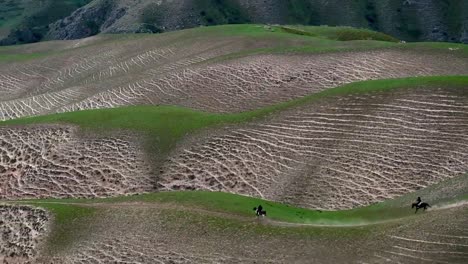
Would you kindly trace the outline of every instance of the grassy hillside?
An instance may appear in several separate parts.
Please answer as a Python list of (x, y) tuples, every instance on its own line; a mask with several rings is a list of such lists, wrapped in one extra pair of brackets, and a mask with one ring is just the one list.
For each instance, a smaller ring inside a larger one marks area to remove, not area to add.
[(398, 39), (388, 35), (381, 33), (369, 30), (363, 29), (357, 29), (349, 27), (323, 27), (301, 26), (295, 27), (281, 27), (281, 29), (289, 33), (295, 34), (312, 36), (323, 37), (333, 40), (343, 41), (362, 40), (374, 40), (379, 41), (398, 42)]
[[(248, 48), (238, 53), (232, 52), (228, 55), (219, 57), (226, 59), (254, 54), (283, 53), (307, 53), (368, 50), (383, 48), (398, 48), (404, 50), (412, 50), (416, 52), (436, 50), (445, 51), (452, 49), (452, 53), (464, 56), (468, 54), (468, 46), (463, 44), (438, 42), (420, 42), (401, 44), (397, 43), (398, 39), (383, 33), (360, 28), (325, 26), (302, 26), (296, 25), (274, 26), (268, 26), (249, 24), (243, 25), (230, 25), (202, 27), (166, 33), (162, 35), (140, 34), (131, 35), (119, 34), (101, 34), (92, 45), (110, 45), (114, 42), (124, 42), (128, 40), (141, 41), (149, 41), (178, 36), (182, 39), (199, 38), (217, 38), (221, 36), (236, 37), (246, 37), (258, 40), (271, 39), (271, 47), (259, 48)], [(0, 62), (13, 62), (17, 60), (34, 59), (69, 52), (71, 47), (65, 42), (56, 41), (34, 45), (8, 46), (0, 47)]]
[[(463, 55), (468, 54), (468, 46), (462, 44), (438, 42), (422, 42), (398, 44), (398, 39), (386, 34), (361, 28), (325, 26), (302, 26), (296, 25), (274, 26), (267, 26), (251, 24), (243, 25), (230, 25), (202, 27), (165, 33), (164, 35), (138, 34), (133, 35), (117, 34), (102, 34), (96, 39), (97, 43), (91, 43), (95, 45), (110, 45), (114, 42), (125, 42), (126, 40), (145, 41), (155, 40), (178, 36), (182, 39), (199, 38), (216, 38), (221, 36), (238, 37), (246, 37), (261, 40), (268, 39), (273, 40), (269, 48), (249, 48), (237, 54), (235, 52), (223, 58), (243, 56), (251, 54), (280, 53), (291, 52), (304, 53), (367, 50), (381, 48), (400, 48), (404, 50), (425, 51), (437, 50), (446, 51), (452, 48), (452, 53)], [(44, 44), (0, 47), (0, 62), (13, 62), (17, 60), (38, 58), (66, 52), (65, 47), (70, 50), (69, 46), (64, 42), (55, 41)]]
[[(195, 191), (169, 192), (162, 192), (112, 198), (96, 199), (44, 199), (19, 201), (23, 204), (38, 205), (50, 209), (59, 216), (58, 222), (65, 223), (78, 216), (87, 216), (90, 212), (84, 209), (76, 212), (69, 211), (65, 208), (89, 204), (106, 203), (138, 203), (136, 202), (171, 204), (187, 208), (204, 209), (214, 212), (218, 212), (247, 217), (252, 215), (252, 209), (258, 205), (262, 205), (267, 210), (268, 218), (273, 220), (290, 223), (331, 226), (376, 224), (383, 221), (413, 216), (414, 212), (409, 205), (420, 195), (433, 206), (439, 206), (468, 201), (468, 194), (463, 193), (467, 191), (468, 175), (464, 175), (457, 178), (444, 181), (434, 185), (427, 189), (408, 194), (393, 200), (386, 201), (369, 206), (348, 210), (332, 211), (312, 210), (256, 198), (220, 192)], [(435, 192), (438, 196), (429, 196), (428, 192)], [(448, 192), (446, 188), (453, 188), (453, 192)], [(459, 189), (459, 183), (465, 186)]]
[[(140, 206), (144, 204), (153, 204), (189, 215), (193, 213), (200, 213), (207, 217), (211, 216), (218, 218), (204, 223), (212, 228), (224, 228), (228, 226), (244, 233), (242, 226), (246, 226), (245, 219), (252, 219), (254, 214), (252, 209), (260, 204), (267, 210), (268, 218), (267, 226), (256, 226), (249, 223), (248, 226), (259, 234), (294, 235), (329, 237), (335, 234), (343, 238), (350, 235), (362, 235), (368, 230), (394, 224), (398, 225), (401, 221), (410, 222), (419, 218), (420, 214), (416, 215), (409, 205), (414, 201), (417, 196), (421, 196), (435, 208), (440, 208), (444, 206), (468, 202), (468, 196), (459, 194), (467, 191), (468, 174), (454, 179), (445, 181), (432, 186), (427, 190), (423, 190), (403, 196), (395, 200), (391, 200), (369, 206), (351, 210), (331, 211), (309, 210), (288, 205), (255, 198), (217, 192), (192, 191), (188, 192), (165, 192), (104, 199), (52, 199), (12, 202), (45, 208), (54, 214), (54, 223), (52, 232), (48, 239), (48, 248), (55, 250), (62, 250), (75, 243), (90, 232), (88, 224), (94, 221), (108, 206), (118, 213), (118, 206), (125, 204)], [(439, 195), (426, 200), (428, 191)], [(446, 188), (452, 188), (459, 193), (448, 192)], [(279, 229), (275, 226), (291, 227)], [(465, 187), (460, 189), (460, 182)], [(320, 230), (324, 227), (329, 229)], [(148, 211), (153, 209), (147, 207)]]

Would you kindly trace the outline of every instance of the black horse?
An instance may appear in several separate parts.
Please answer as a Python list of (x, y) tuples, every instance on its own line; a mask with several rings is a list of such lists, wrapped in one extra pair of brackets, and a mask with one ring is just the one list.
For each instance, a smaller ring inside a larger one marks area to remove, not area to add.
[(417, 202), (412, 204), (412, 208), (415, 208), (416, 206), (416, 210), (415, 212), (416, 214), (418, 210), (422, 208), (423, 208), (424, 212), (429, 206), (429, 208), (431, 207), (428, 203), (424, 202)]
[(260, 204), (258, 207), (254, 207), (253, 209), (256, 213), (257, 216), (266, 216), (267, 213), (266, 212)]

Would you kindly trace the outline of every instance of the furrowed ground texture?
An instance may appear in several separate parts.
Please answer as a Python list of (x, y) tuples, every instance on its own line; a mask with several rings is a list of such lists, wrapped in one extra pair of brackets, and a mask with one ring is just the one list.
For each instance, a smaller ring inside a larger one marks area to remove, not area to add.
[[(0, 119), (5, 120), (28, 116), (60, 112), (144, 104), (156, 105), (163, 104), (176, 105), (217, 112), (236, 112), (250, 110), (295, 98), (353, 81), (414, 76), (468, 74), (468, 62), (456, 52), (426, 49), (419, 51), (410, 45), (404, 46), (389, 42), (352, 42), (334, 41), (321, 37), (313, 37), (283, 32), (277, 28), (264, 28), (260, 26), (228, 26), (218, 28), (227, 32), (221, 35), (212, 29), (198, 29), (153, 36), (131, 38), (108, 36), (56, 44), (56, 49), (48, 49), (42, 44), (24, 46), (19, 54), (24, 61), (16, 62), (15, 57), (0, 64)], [(306, 50), (300, 55), (284, 55), (291, 47)], [(367, 47), (388, 47), (369, 51), (363, 51)], [(266, 55), (246, 56), (250, 53), (271, 53)], [(231, 56), (243, 56), (242, 58), (227, 60)], [(320, 50), (328, 53), (316, 54)]]
[[(386, 82), (366, 82), (333, 89), (317, 94), (297, 105), (262, 119), (252, 119), (269, 113), (260, 111), (234, 115), (191, 115), (193, 119), (179, 119), (184, 124), (177, 130), (171, 127), (179, 116), (162, 112), (146, 113), (150, 108), (126, 110), (144, 118), (118, 114), (114, 117), (108, 114), (116, 110), (104, 110), (57, 115), (9, 121), (15, 125), (2, 127), (4, 149), (2, 187), (2, 197), (10, 199), (25, 197), (99, 197), (162, 190), (200, 189), (233, 192), (285, 202), (310, 208), (341, 209), (365, 205), (401, 195), (467, 172), (467, 110), (466, 77), (456, 77), (437, 83), (438, 78), (414, 79), (390, 81), (395, 87), (378, 91)], [(114, 130), (118, 128), (138, 129), (156, 139), (153, 143), (162, 147), (166, 140), (165, 152), (149, 152), (138, 144), (137, 136), (124, 138), (121, 134), (107, 134), (77, 133), (76, 128), (65, 125), (46, 126), (42, 125), (27, 126), (28, 123), (46, 123), (51, 122), (74, 122), (85, 127), (94, 123), (100, 129)], [(229, 122), (236, 122), (249, 119), (253, 121), (239, 125), (230, 125), (189, 137), (172, 150), (179, 137), (204, 127)], [(33, 144), (31, 131), (45, 133), (44, 139)], [(150, 166), (149, 153), (162, 160), (159, 167)], [(159, 123), (156, 127), (144, 127), (141, 122)], [(403, 84), (412, 82), (413, 87), (396, 89)]]
[[(59, 255), (57, 263), (64, 261), (68, 263), (102, 263), (137, 260), (141, 263), (157, 262), (162, 263), (192, 263), (196, 262), (211, 263), (237, 263), (241, 262), (278, 263), (292, 262), (301, 263), (308, 263), (312, 260), (319, 263), (380, 263), (384, 260), (405, 263), (419, 263), (423, 261), (437, 263), (463, 263), (466, 259), (466, 231), (462, 224), (467, 221), (466, 206), (431, 213), (410, 221), (398, 221), (384, 228), (375, 227), (367, 228), (350, 228), (334, 229), (307, 228), (292, 230), (290, 235), (280, 227), (259, 227), (251, 220), (246, 219), (235, 221), (220, 217), (207, 216), (202, 213), (192, 213), (185, 211), (174, 211), (134, 206), (121, 206), (116, 215), (116, 209), (103, 212), (102, 218), (91, 228), (97, 232), (88, 240)], [(152, 223), (141, 224), (147, 228), (127, 224), (137, 221), (141, 223), (141, 218)], [(259, 260), (256, 252), (261, 252), (266, 256)], [(450, 225), (446, 225), (446, 216), (452, 219)], [(307, 235), (297, 235), (301, 232)], [(187, 229), (187, 225), (194, 228)], [(329, 253), (333, 247), (333, 254)], [(110, 222), (112, 228), (108, 228)]]
[(162, 189), (176, 190), (183, 189), (197, 189), (220, 190), (257, 196), (311, 208), (342, 209), (364, 205), (390, 198), (428, 186), (441, 180), (460, 175), (468, 171), (468, 98), (465, 88), (423, 88), (398, 90), (392, 92), (351, 95), (327, 99), (289, 110), (266, 120), (212, 134), (205, 139), (196, 138), (193, 143), (184, 147), (165, 164), (159, 184)]
[[(468, 48), (463, 45), (426, 43), (404, 44), (380, 41), (336, 41), (328, 29), (243, 25), (196, 29), (153, 36), (101, 36), (75, 41), (64, 41), (0, 48), (0, 120), (8, 120), (0, 125), (0, 198), (6, 200), (30, 198), (91, 198), (179, 190), (207, 190), (249, 195), (243, 198), (222, 194), (190, 193), (165, 192), (93, 201), (84, 199), (24, 201), (27, 205), (38, 205), (45, 209), (8, 205), (0, 206), (0, 218), (3, 235), (0, 239), (0, 261), (12, 263), (31, 261), (46, 263), (170, 262), (174, 263), (305, 262), (333, 263), (430, 262), (464, 263), (466, 259), (466, 178), (462, 177), (468, 170), (468, 76)], [(404, 206), (414, 199), (413, 195), (423, 195), (433, 206), (426, 215), (417, 215)], [(271, 207), (267, 221), (252, 220), (249, 213), (259, 202)], [(314, 211), (292, 207), (339, 210), (359, 207), (397, 197), (397, 207), (386, 204), (346, 211)], [(348, 226), (338, 228), (301, 226), (305, 224), (339, 224), (347, 221)], [(290, 204), (280, 206), (251, 196)], [(455, 193), (462, 196), (462, 204), (454, 203)], [(440, 182), (449, 184), (436, 190), (430, 189)], [(451, 204), (443, 205), (441, 199), (451, 200)], [(348, 83), (376, 79), (388, 80)], [(259, 261), (257, 252), (265, 255)]]
[(154, 181), (150, 176), (150, 166), (144, 159), (143, 151), (137, 136), (118, 134), (106, 138), (80, 134), (77, 127), (58, 125), (33, 126), (0, 128), (0, 198), (4, 199), (52, 197), (100, 197), (112, 195), (138, 193), (153, 190)]
[(0, 260), (3, 263), (20, 263), (29, 260), (35, 256), (36, 256), (39, 243), (44, 239), (47, 231), (48, 231), (49, 213), (41, 209), (37, 209), (27, 206), (20, 206), (0, 205), (0, 230), (2, 235), (0, 237)]

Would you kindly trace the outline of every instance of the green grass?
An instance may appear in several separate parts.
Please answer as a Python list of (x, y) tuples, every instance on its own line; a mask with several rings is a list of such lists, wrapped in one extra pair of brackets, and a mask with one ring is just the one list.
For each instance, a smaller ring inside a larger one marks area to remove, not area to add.
[[(418, 43), (396, 44), (394, 37), (364, 29), (355, 29), (347, 27), (281, 26), (269, 26), (249, 24), (229, 25), (202, 27), (155, 35), (149, 34), (137, 34), (105, 35), (99, 42), (91, 45), (103, 45), (135, 40), (150, 41), (156, 38), (162, 38), (172, 36), (181, 41), (193, 39), (199, 39), (212, 38), (214, 42), (221, 38), (229, 37), (234, 38), (239, 37), (271, 43), (267, 48), (259, 48), (247, 49), (213, 58), (207, 62), (222, 61), (257, 54), (303, 54), (352, 51), (367, 51), (375, 49), (397, 49), (418, 52), (444, 52), (464, 57), (468, 56), (468, 45), (464, 44), (444, 43)], [(32, 53), (28, 52), (34, 45), (0, 47), (0, 63), (30, 60), (69, 52), (69, 50), (61, 50), (58, 42), (56, 50), (44, 48), (44, 52)]]
[[(410, 206), (417, 196), (421, 196), (434, 207), (468, 200), (468, 195), (466, 191), (468, 175), (463, 175), (453, 179), (449, 179), (416, 192), (407, 194), (401, 197), (372, 205), (350, 210), (332, 211), (322, 211), (306, 209), (256, 198), (219, 192), (195, 191), (173, 192), (163, 192), (111, 198), (91, 199), (51, 199), (10, 201), (9, 203), (27, 204), (33, 206), (39, 206), (52, 212), (54, 216), (52, 231), (47, 243), (47, 248), (52, 251), (62, 251), (78, 240), (85, 239), (90, 233), (89, 225), (97, 218), (102, 216), (99, 211), (107, 204), (130, 203), (128, 202), (169, 204), (180, 206), (181, 210), (163, 210), (168, 221), (180, 225), (196, 225), (201, 223), (215, 230), (230, 230), (234, 232), (252, 232), (256, 234), (313, 236), (336, 237), (340, 239), (369, 234), (374, 231), (392, 226), (400, 225), (403, 220), (408, 221), (419, 216)], [(306, 224), (305, 226), (300, 225), (292, 228), (266, 225), (259, 225), (252, 222), (239, 221), (237, 217), (254, 217), (253, 207), (261, 204), (268, 213), (268, 219), (289, 223)], [(185, 208), (201, 209), (213, 212), (224, 213), (226, 217), (221, 217), (200, 211), (183, 210)], [(454, 194), (446, 191), (452, 189), (456, 190)], [(118, 207), (114, 207), (115, 213), (118, 214)], [(97, 203), (100, 207), (92, 207)], [(460, 184), (465, 187), (459, 188)], [(431, 199), (429, 193), (433, 196)]]
[[(101, 217), (99, 211), (105, 208), (104, 204), (131, 203), (131, 202), (169, 204), (191, 208), (207, 210), (212, 212), (225, 213), (227, 217), (219, 217), (202, 211), (178, 210), (168, 210), (164, 211), (169, 220), (173, 217), (173, 222), (180, 224), (184, 221), (198, 222), (211, 228), (228, 229), (232, 231), (253, 232), (259, 234), (280, 235), (323, 236), (352, 237), (356, 235), (361, 236), (367, 234), (373, 230), (399, 225), (403, 219), (407, 221), (419, 216), (409, 207), (418, 195), (434, 207), (468, 200), (466, 190), (468, 175), (463, 175), (456, 178), (443, 181), (424, 189), (397, 198), (372, 205), (350, 210), (332, 211), (322, 211), (306, 209), (256, 198), (219, 192), (195, 191), (173, 192), (163, 192), (111, 198), (91, 199), (50, 199), (9, 201), (9, 203), (27, 204), (44, 208), (52, 212), (54, 216), (52, 231), (47, 243), (47, 249), (54, 251), (60, 251), (65, 249), (77, 240), (84, 239), (90, 234), (89, 226), (97, 217)], [(289, 223), (308, 224), (313, 226), (298, 226), (291, 228), (260, 225), (250, 222), (237, 221), (236, 216), (254, 218), (253, 207), (261, 204), (268, 213), (268, 219)], [(457, 189), (453, 195), (447, 189)], [(93, 207), (97, 202), (100, 207)], [(118, 207), (113, 209), (118, 214)], [(434, 197), (428, 198), (430, 192)], [(465, 188), (458, 188), (461, 184)]]
[[(308, 26), (267, 26), (261, 25), (247, 24), (245, 25), (229, 25), (195, 28), (197, 29), (184, 30), (186, 38), (197, 37), (217, 37), (221, 36), (240, 37), (246, 37), (258, 39), (269, 40), (277, 44), (273, 47), (244, 50), (237, 52), (217, 57), (210, 60), (211, 62), (228, 60), (252, 55), (265, 54), (302, 54), (357, 51), (367, 51), (377, 49), (391, 49), (404, 50), (421, 53), (428, 52), (438, 52), (451, 53), (457, 56), (468, 57), (468, 45), (463, 44), (436, 42), (420, 42), (401, 44), (397, 44), (398, 40), (391, 36), (381, 33), (365, 29), (359, 29), (348, 27)], [(451, 51), (448, 49), (455, 49)]]
[(445, 180), (436, 184), (434, 184), (419, 190), (412, 194), (405, 195), (401, 197), (391, 200), (385, 202), (385, 205), (389, 207), (399, 207), (403, 204), (409, 204), (413, 202), (417, 196), (423, 197), (423, 200), (427, 202), (432, 205), (436, 204), (438, 205), (442, 205), (459, 201), (464, 201), (468, 199), (468, 173), (454, 178)]
[(305, 239), (316, 238), (338, 239), (346, 244), (345, 240), (366, 237), (380, 230), (384, 230), (391, 226), (395, 226), (395, 223), (387, 223), (383, 225), (353, 226), (343, 226), (338, 228), (326, 226), (302, 226), (288, 227), (264, 224), (258, 224), (252, 211), (249, 216), (252, 221), (239, 221), (237, 218), (221, 217), (213, 215), (187, 211), (171, 211), (165, 211), (164, 215), (168, 222), (181, 228), (188, 228), (186, 227), (209, 229), (211, 233), (219, 233), (221, 232), (234, 235), (241, 234), (248, 236), (256, 236), (269, 237), (294, 238)]
[[(253, 208), (260, 204), (267, 210), (269, 219), (292, 223), (324, 225), (353, 225), (377, 223), (383, 221), (413, 216), (415, 211), (408, 206), (419, 196), (425, 197), (427, 191), (425, 189), (405, 195), (394, 200), (390, 200), (372, 205), (349, 210), (331, 211), (323, 211), (306, 209), (256, 198), (220, 192), (199, 191), (163, 192), (98, 199), (56, 199), (34, 200), (24, 200), (20, 203), (37, 205), (51, 209), (58, 215), (57, 221), (64, 223), (78, 217), (90, 215), (89, 207), (77, 207), (77, 204), (106, 203), (138, 202), (172, 204), (182, 205), (186, 207), (202, 208), (210, 211), (219, 212), (242, 216), (253, 216)], [(449, 187), (460, 182), (466, 183), (468, 175), (463, 175), (454, 180), (450, 179), (429, 187), (431, 192), (437, 193), (441, 189)], [(464, 193), (448, 198), (441, 195), (435, 200), (430, 201), (432, 205), (463, 201), (468, 201), (468, 194)], [(75, 208), (71, 210), (66, 207)], [(77, 208), (82, 208), (80, 212)]]
[(410, 50), (417, 52), (423, 52), (440, 51), (449, 52), (460, 57), (468, 58), (468, 44), (453, 43), (439, 42), (415, 42), (413, 43), (407, 43), (398, 47), (400, 48)]
[(48, 56), (48, 54), (42, 53), (19, 54), (1, 54), (1, 50), (0, 52), (0, 63), (15, 62), (19, 62), (24, 61), (41, 58)]
[(171, 149), (180, 138), (199, 129), (226, 122), (242, 121), (244, 116), (213, 114), (194, 111), (189, 109), (172, 106), (136, 106), (122, 108), (95, 110), (91, 110), (49, 115), (30, 118), (11, 120), (1, 124), (26, 124), (49, 123), (66, 123), (78, 125), (82, 128), (104, 133), (116, 129), (125, 129), (138, 131), (148, 135), (152, 142), (158, 146), (157, 150), (164, 154)]
[[(371, 40), (366, 34), (373, 31), (358, 29), (352, 29), (348, 27), (300, 27), (308, 29), (308, 31), (296, 29), (298, 26), (270, 26), (250, 24), (245, 24), (241, 25), (229, 25), (202, 27), (175, 32), (164, 33), (167, 34), (182, 34), (185, 39), (198, 38), (211, 38), (215, 41), (216, 38), (225, 37), (247, 37), (251, 40), (265, 41), (275, 44), (265, 48), (245, 49), (241, 51), (231, 53), (213, 58), (204, 62), (218, 62), (252, 55), (265, 54), (302, 54), (353, 51), (368, 51), (373, 49), (394, 48), (398, 46), (391, 37), (380, 33), (373, 32), (373, 34), (380, 34), (388, 37), (376, 37)], [(347, 41), (338, 41), (338, 32), (348, 32), (348, 31), (362, 34), (362, 40), (355, 36), (353, 40)]]
[[(253, 207), (261, 204), (268, 213), (268, 218), (280, 221), (294, 223), (303, 223), (331, 225), (336, 224), (341, 225), (365, 223), (390, 219), (411, 215), (414, 211), (400, 208), (380, 206), (373, 206), (350, 210), (332, 211), (322, 211), (305, 209), (265, 200), (261, 199), (220, 192), (194, 191), (188, 192), (165, 192), (146, 194), (134, 196), (112, 198), (97, 200), (100, 202), (128, 202), (132, 201), (145, 202), (170, 203), (192, 207), (201, 207), (208, 210), (228, 213), (245, 216), (253, 216)], [(88, 200), (85, 202), (93, 202), (93, 200)]]
[[(155, 38), (163, 38), (167, 36), (177, 36), (177, 40), (183, 40), (211, 38), (215, 41), (220, 38), (227, 37), (234, 38), (238, 37), (252, 39), (269, 42), (272, 48), (249, 49), (212, 59), (215, 60), (222, 60), (256, 54), (273, 53), (306, 53), (329, 52), (357, 50), (367, 50), (377, 48), (393, 47), (395, 44), (391, 42), (362, 40), (360, 41), (338, 41), (327, 38), (324, 34), (327, 32), (327, 27), (323, 27), (320, 31), (325, 33), (316, 37), (286, 32), (279, 27), (268, 27), (261, 25), (247, 25), (230, 25), (203, 27), (155, 35), (149, 34), (133, 34), (111, 35), (104, 35), (101, 45), (126, 41), (133, 41), (136, 39), (147, 40), (149, 41)], [(14, 46), (0, 47), (0, 62), (13, 62), (17, 60), (27, 60), (60, 54), (70, 50), (50, 49), (45, 49), (47, 52), (35, 53), (31, 53), (27, 50), (34, 48), (34, 45), (22, 45), (20, 46)]]
[(39, 203), (34, 203), (34, 206), (39, 206), (51, 212), (54, 220), (51, 227), (51, 233), (47, 240), (47, 248), (55, 250), (62, 250), (66, 248), (78, 239), (87, 233), (88, 226), (86, 222), (90, 221), (94, 217), (97, 210), (95, 209), (96, 208), (62, 204), (44, 203), (37, 202)]
[(393, 42), (398, 42), (398, 39), (383, 33), (377, 32), (367, 29), (361, 29), (349, 27), (316, 26), (299, 26), (295, 25), (275, 26), (270, 26), (255, 24), (243, 24), (241, 25), (222, 25), (206, 27), (202, 27), (193, 29), (185, 30), (187, 32), (191, 31), (199, 34), (208, 33), (212, 33), (231, 36), (235, 36), (242, 35), (256, 37), (264, 37), (270, 35), (289, 37), (299, 36), (321, 38), (336, 41), (363, 40), (373, 40)]
[(399, 40), (389, 35), (367, 29), (360, 29), (349, 27), (340, 27), (318, 26), (281, 26), (280, 29), (288, 33), (318, 37), (326, 38), (332, 40), (340, 41), (361, 40), (372, 40), (394, 42), (398, 42)]

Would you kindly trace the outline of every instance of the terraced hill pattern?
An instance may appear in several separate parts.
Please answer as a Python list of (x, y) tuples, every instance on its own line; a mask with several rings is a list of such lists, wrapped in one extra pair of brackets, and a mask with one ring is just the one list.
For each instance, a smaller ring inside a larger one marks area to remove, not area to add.
[[(154, 35), (103, 35), (72, 41), (56, 41), (0, 48), (0, 121), (0, 224), (0, 260), (4, 263), (234, 263), (289, 263), (293, 261), (325, 263), (464, 263), (468, 256), (467, 245), (468, 141), (468, 46), (461, 44), (437, 43), (400, 43), (392, 37), (370, 31), (347, 28), (239, 25), (201, 28)], [(415, 214), (408, 206), (419, 194), (433, 206), (428, 212)], [(262, 202), (269, 213), (267, 218), (256, 219), (250, 210)], [(261, 260), (255, 252), (264, 252)]]
[(397, 196), (464, 173), (468, 170), (466, 161), (468, 141), (466, 132), (468, 128), (466, 93), (456, 90), (424, 89), (374, 95), (353, 95), (306, 105), (283, 113), (265, 121), (211, 135), (205, 140), (201, 140), (188, 148), (184, 148), (167, 164), (159, 184), (165, 189), (208, 189), (239, 193), (271, 199), (311, 208), (332, 209), (342, 209), (365, 205)]

